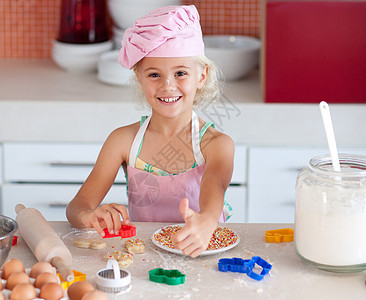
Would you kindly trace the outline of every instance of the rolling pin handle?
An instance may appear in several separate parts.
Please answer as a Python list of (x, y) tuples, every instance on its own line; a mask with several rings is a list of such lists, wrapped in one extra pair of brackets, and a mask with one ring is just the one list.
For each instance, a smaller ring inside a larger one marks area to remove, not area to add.
[(18, 204), (15, 206), (15, 210), (17, 214), (22, 210), (26, 208), (23, 204)]
[(51, 261), (51, 265), (55, 267), (60, 274), (63, 279), (69, 282), (75, 281), (74, 280), (74, 274), (72, 269), (68, 266), (67, 266), (62, 258), (58, 256), (55, 256)]

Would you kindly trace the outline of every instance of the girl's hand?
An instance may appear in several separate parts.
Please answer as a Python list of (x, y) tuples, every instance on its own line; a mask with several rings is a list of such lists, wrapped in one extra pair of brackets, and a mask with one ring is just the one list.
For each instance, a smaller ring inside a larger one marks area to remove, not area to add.
[(182, 250), (185, 255), (189, 255), (193, 258), (197, 256), (207, 249), (209, 243), (213, 233), (217, 226), (217, 221), (210, 216), (206, 216), (196, 212), (189, 208), (189, 200), (186, 198), (182, 198), (179, 209), (182, 214), (185, 221), (185, 226), (174, 235), (172, 236), (172, 240), (176, 248)]
[[(130, 222), (128, 213), (126, 207), (120, 204), (113, 203), (102, 205), (95, 209), (86, 211), (81, 214), (82, 223), (88, 228), (93, 228), (97, 231), (99, 235), (104, 236), (103, 228), (107, 228), (110, 234), (114, 234), (114, 232), (118, 232), (122, 224), (129, 224)], [(120, 220), (122, 215), (123, 222)]]

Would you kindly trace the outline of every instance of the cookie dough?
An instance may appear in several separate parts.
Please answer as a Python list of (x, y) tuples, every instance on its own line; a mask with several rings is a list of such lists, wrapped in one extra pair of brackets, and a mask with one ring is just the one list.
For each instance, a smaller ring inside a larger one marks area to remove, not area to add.
[(125, 247), (128, 253), (135, 254), (139, 254), (144, 252), (145, 250), (145, 243), (143, 240), (136, 238), (130, 238), (132, 239), (128, 239), (125, 243)]
[(119, 251), (114, 251), (110, 253), (109, 253), (104, 256), (104, 260), (107, 261), (110, 259), (116, 259), (118, 263), (120, 268), (125, 268), (132, 264), (133, 262), (133, 255), (129, 253), (123, 253)]
[(106, 247), (106, 243), (103, 241), (96, 239), (92, 239), (80, 238), (75, 241), (75, 245), (80, 248), (87, 248), (96, 249), (94, 250), (102, 249)]

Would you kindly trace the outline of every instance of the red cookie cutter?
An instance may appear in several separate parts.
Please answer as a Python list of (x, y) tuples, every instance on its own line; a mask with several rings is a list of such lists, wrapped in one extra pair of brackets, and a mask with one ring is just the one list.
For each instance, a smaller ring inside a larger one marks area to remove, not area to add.
[(271, 243), (290, 242), (292, 242), (294, 238), (294, 230), (290, 228), (286, 228), (284, 229), (270, 230), (265, 232), (265, 238), (266, 242)]
[(110, 234), (107, 228), (104, 228), (103, 230), (105, 234), (103, 237), (104, 238), (111, 238), (116, 237), (127, 238), (132, 237), (136, 235), (136, 227), (134, 226), (126, 225), (122, 225), (118, 233), (119, 234)]

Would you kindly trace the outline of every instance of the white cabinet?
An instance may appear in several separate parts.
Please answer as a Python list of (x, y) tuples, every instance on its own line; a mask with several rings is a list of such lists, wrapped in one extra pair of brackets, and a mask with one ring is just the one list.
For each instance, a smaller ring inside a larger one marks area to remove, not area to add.
[[(4, 182), (30, 182), (34, 183), (39, 182), (56, 183), (83, 183), (91, 171), (101, 148), (102, 144), (98, 143), (4, 143)], [(125, 178), (121, 169), (116, 178), (116, 182), (125, 182)]]
[(247, 206), (246, 197), (246, 187), (244, 186), (229, 186), (226, 192), (225, 197), (226, 200), (230, 205), (233, 209), (233, 214), (226, 223), (242, 223), (246, 222), (246, 204)]
[(3, 159), (2, 150), (2, 146), (0, 143), (0, 187), (1, 189), (1, 184), (3, 180)]
[[(94, 143), (28, 142), (30, 143), (12, 142), (3, 144), (3, 183), (0, 191), (1, 199), (1, 213), (11, 217), (15, 217), (14, 207), (18, 203), (22, 203), (27, 207), (33, 207), (39, 210), (47, 220), (66, 220), (65, 211), (67, 205), (72, 199), (91, 171), (96, 160), (102, 145), (98, 143)], [(233, 209), (233, 215), (229, 222), (246, 222), (246, 192), (247, 146), (237, 145), (235, 155), (234, 170), (231, 183), (226, 193), (226, 199)], [(127, 206), (126, 182), (124, 172), (120, 169), (114, 184), (102, 203), (118, 202)]]
[(226, 201), (229, 203), (233, 210), (233, 214), (227, 223), (237, 223), (246, 222), (247, 208), (246, 194), (247, 174), (247, 147), (244, 145), (236, 145), (235, 147), (234, 168), (232, 177), (231, 182), (226, 192), (225, 197)]
[(239, 144), (235, 146), (234, 166), (233, 173), (231, 181), (231, 184), (236, 184), (243, 185), (247, 183), (247, 156), (248, 150), (247, 146)]
[[(3, 162), (2, 147), (1, 143), (0, 145), (0, 203), (2, 203), (2, 198), (1, 194), (2, 186), (2, 182), (3, 166), (2, 168)], [(0, 215), (2, 211), (3, 210), (0, 210)]]
[[(248, 157), (248, 167), (249, 171), (248, 180), (248, 222), (269, 223), (279, 223), (294, 222), (295, 204), (295, 188), (297, 176), (301, 169), (307, 166), (310, 159), (315, 156), (329, 153), (327, 148), (313, 147), (250, 147)], [(338, 152), (360, 154), (366, 155), (366, 148), (340, 148)]]
[[(44, 216), (48, 220), (66, 220), (65, 210), (67, 205), (75, 195), (91, 171), (96, 160), (102, 145), (98, 143), (3, 143), (3, 182), (1, 190), (1, 213), (11, 217), (15, 217), (15, 213), (14, 208), (17, 203), (22, 203), (27, 207), (32, 207), (38, 209)], [(127, 205), (127, 200), (125, 178), (121, 168), (114, 184), (104, 199), (103, 203), (115, 202)]]
[[(2, 200), (1, 210), (4, 215), (15, 218), (15, 205), (21, 203), (28, 207), (37, 208), (48, 221), (53, 221), (66, 220), (66, 208), (68, 204), (72, 199), (80, 188), (81, 184), (40, 184), (4, 184), (1, 191)], [(123, 204), (127, 206), (127, 199), (126, 186), (119, 184), (117, 185), (113, 185), (103, 201), (103, 203), (109, 203), (113, 202)]]

